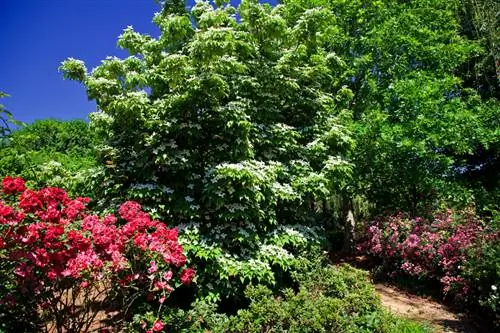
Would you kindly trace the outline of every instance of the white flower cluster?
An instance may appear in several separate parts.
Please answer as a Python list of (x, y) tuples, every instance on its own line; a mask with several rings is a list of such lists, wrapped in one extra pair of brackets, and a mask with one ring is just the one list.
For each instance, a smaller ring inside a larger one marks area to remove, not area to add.
[(277, 259), (282, 262), (285, 260), (293, 260), (294, 256), (287, 251), (287, 250), (280, 246), (268, 244), (263, 244), (259, 249), (259, 257), (272, 260), (276, 260)]
[(110, 125), (114, 120), (114, 118), (110, 115), (102, 111), (96, 111), (98, 112), (93, 112), (89, 114), (90, 124), (92, 125), (96, 125), (101, 126), (99, 125), (105, 124)]
[(170, 194), (174, 193), (174, 190), (169, 187), (161, 185), (161, 186), (157, 184), (153, 183), (135, 183), (137, 184), (132, 184), (130, 188), (136, 190), (159, 190), (164, 193), (166, 194)]

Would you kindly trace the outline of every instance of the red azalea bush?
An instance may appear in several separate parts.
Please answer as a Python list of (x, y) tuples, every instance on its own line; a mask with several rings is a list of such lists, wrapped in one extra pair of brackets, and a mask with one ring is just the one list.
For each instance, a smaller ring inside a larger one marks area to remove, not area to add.
[[(91, 311), (90, 303), (94, 301), (104, 302), (117, 289), (122, 295), (129, 295), (131, 290), (148, 292), (148, 299), (157, 299), (161, 304), (177, 285), (191, 283), (195, 273), (193, 269), (184, 269), (186, 258), (178, 241), (177, 229), (168, 229), (164, 223), (150, 218), (137, 202), (127, 201), (119, 209), (119, 218), (113, 215), (107, 215), (101, 218), (88, 212), (86, 208), (89, 198), (70, 199), (64, 190), (50, 187), (35, 191), (26, 189), (23, 179), (7, 177), (2, 182), (2, 194), (0, 198), (0, 260), (8, 264), (3, 266), (1, 274), (11, 280), (14, 290), (0, 289), (0, 303), (4, 306), (15, 306), (16, 296), (31, 295), (42, 313), (47, 315), (49, 321), (53, 322), (57, 331), (67, 330), (82, 332), (88, 330), (96, 313)], [(158, 331), (160, 325), (156, 324), (152, 329)]]
[(444, 295), (452, 295), (464, 298), (470, 294), (471, 284), (465, 276), (464, 267), (469, 258), (480, 255), (477, 245), (481, 242), (490, 242), (497, 238), (498, 234), (485, 228), (482, 222), (471, 212), (463, 211), (458, 214), (450, 209), (442, 213), (435, 215), (432, 219), (416, 218), (410, 218), (404, 214), (400, 213), (387, 217), (379, 217), (367, 226), (365, 240), (358, 246), (358, 250), (381, 259), (385, 268), (393, 268), (391, 275), (402, 273), (412, 276), (440, 281)]

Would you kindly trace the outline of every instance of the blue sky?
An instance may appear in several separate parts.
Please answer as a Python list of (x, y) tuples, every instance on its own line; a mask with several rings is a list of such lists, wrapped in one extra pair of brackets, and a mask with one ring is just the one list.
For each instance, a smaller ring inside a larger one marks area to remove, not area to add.
[[(106, 56), (125, 56), (124, 52), (118, 49), (116, 45), (117, 38), (125, 27), (132, 25), (136, 31), (157, 35), (158, 31), (151, 22), (153, 13), (160, 9), (154, 0), (31, 0), (27, 1), (13, 0), (0, 0), (0, 90), (12, 96), (0, 101), (13, 113), (15, 118), (28, 123), (34, 120), (50, 117), (64, 120), (78, 118), (86, 119), (87, 115), (96, 109), (95, 103), (88, 101), (83, 86), (76, 82), (64, 80), (57, 69), (64, 59), (72, 57), (84, 60), (88, 68), (96, 67)], [(195, 0), (189, 0), (187, 5), (192, 5)], [(232, 0), (233, 5), (241, 2)], [(267, 2), (276, 3), (272, 0)]]

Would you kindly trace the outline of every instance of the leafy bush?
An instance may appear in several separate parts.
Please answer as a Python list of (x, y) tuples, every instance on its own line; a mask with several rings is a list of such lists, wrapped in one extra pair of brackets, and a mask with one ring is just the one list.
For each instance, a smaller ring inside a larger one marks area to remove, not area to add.
[[(182, 232), (179, 239), (190, 262), (198, 265), (199, 281), (199, 296), (211, 301), (215, 301), (230, 297), (237, 302), (243, 297), (242, 292), (247, 284), (263, 284), (280, 288), (290, 284), (290, 273), (308, 263), (310, 259), (321, 253), (321, 246), (324, 239), (321, 234), (321, 229), (297, 225), (283, 225), (267, 232), (260, 232), (251, 226), (245, 228), (238, 226), (221, 227), (216, 225), (210, 233), (203, 231), (203, 227), (195, 223), (178, 226)], [(221, 244), (232, 247), (242, 246), (241, 252), (227, 250)]]
[[(219, 314), (215, 305), (197, 301), (189, 311), (180, 310), (168, 313), (162, 318), (167, 332), (244, 332), (248, 333), (273, 332), (427, 332), (422, 326), (409, 321), (400, 320), (383, 311), (373, 286), (369, 283), (366, 273), (347, 266), (337, 267), (315, 267), (306, 274), (300, 273), (296, 275), (299, 286), (297, 290), (288, 289), (276, 294), (264, 285), (249, 286), (245, 293), (250, 303), (248, 308), (239, 310), (235, 315)], [(139, 327), (143, 317), (137, 316), (135, 326)]]
[(478, 301), (480, 305), (490, 313), (491, 313), (496, 324), (500, 327), (500, 243), (498, 237), (480, 242), (473, 251), (474, 255), (469, 256), (464, 266), (464, 277), (474, 287), (473, 291), (473, 295)]
[(2, 286), (0, 287), (1, 313), (5, 307), (7, 312), (14, 313), (19, 299), (24, 306), (26, 296), (42, 313), (42, 321), (54, 325), (58, 332), (65, 330), (84, 332), (88, 330), (96, 314), (92, 307), (95, 302), (108, 302), (114, 299), (120, 299), (127, 305), (141, 295), (146, 295), (149, 300), (161, 305), (173, 290), (181, 284), (190, 284), (194, 278), (194, 270), (190, 268), (184, 269), (186, 258), (178, 241), (178, 229), (168, 229), (163, 222), (151, 219), (138, 203), (129, 201), (121, 205), (118, 212), (120, 219), (111, 214), (101, 218), (86, 211), (87, 198), (70, 199), (65, 191), (58, 188), (48, 187), (37, 191), (27, 190), (23, 179), (7, 177), (2, 181), (2, 190), (0, 206), (0, 249)]
[(97, 162), (96, 146), (98, 142), (97, 138), (90, 128), (88, 123), (82, 120), (60, 121), (50, 119), (38, 120), (15, 131), (6, 138), (0, 151), (0, 176), (14, 175), (24, 178), (30, 186), (37, 188), (49, 186), (63, 188), (72, 195), (78, 196), (94, 194), (85, 186), (86, 180), (84, 176), (86, 170), (96, 166)]
[(491, 224), (489, 227), (469, 210), (458, 212), (448, 210), (429, 218), (409, 218), (404, 214), (400, 213), (387, 217), (379, 217), (367, 226), (365, 241), (359, 245), (358, 249), (374, 257), (379, 258), (384, 268), (389, 271), (392, 276), (399, 274), (410, 276), (429, 281), (440, 281), (443, 295), (457, 297), (464, 302), (478, 302), (494, 313), (499, 313), (497, 285), (500, 277), (500, 263), (497, 256), (500, 250), (498, 243), (498, 232)]
[(321, 242), (322, 222), (318, 217), (317, 204), (346, 187), (352, 167), (346, 158), (353, 144), (349, 131), (341, 123), (351, 115), (342, 109), (351, 94), (332, 81), (344, 72), (327, 49), (335, 16), (326, 11), (301, 12), (295, 19), (281, 8), (246, 0), (237, 8), (224, 1), (214, 4), (202, 0), (189, 10), (173, 10), (173, 6), (165, 5), (152, 21), (160, 28), (161, 36), (154, 38), (126, 28), (117, 44), (131, 54), (126, 59), (108, 58), (90, 73), (81, 60), (69, 59), (63, 62), (61, 69), (65, 77), (79, 81), (86, 86), (89, 98), (95, 99), (100, 111), (91, 115), (91, 125), (105, 141), (99, 150), (111, 164), (102, 173), (102, 206), (108, 207), (124, 200), (136, 200), (162, 218), (174, 221), (187, 232), (182, 242), (197, 268), (202, 296), (211, 298), (242, 297), (246, 284), (262, 282), (270, 286), (287, 277), (287, 271), (298, 264), (309, 248)]

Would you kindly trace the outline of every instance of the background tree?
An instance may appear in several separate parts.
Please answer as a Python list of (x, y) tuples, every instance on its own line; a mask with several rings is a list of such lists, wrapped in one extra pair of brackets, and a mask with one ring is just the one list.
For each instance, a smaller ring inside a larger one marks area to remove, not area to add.
[(482, 54), (481, 41), (469, 41), (463, 35), (458, 14), (462, 9), (463, 1), (350, 1), (290, 1), (283, 2), (293, 8), (313, 8), (324, 5), (336, 14), (336, 34), (331, 45), (349, 70), (339, 81), (352, 92), (353, 97), (348, 107), (353, 113), (352, 129), (357, 146), (353, 158), (356, 174), (353, 193), (364, 196), (373, 207), (372, 212), (376, 214), (387, 210), (402, 209), (414, 214), (430, 211), (441, 205), (463, 205), (472, 201), (479, 194), (471, 187), (470, 178), (464, 182), (464, 175), (478, 169), (484, 171), (484, 178), (490, 179), (498, 156), (494, 150), (499, 141), (498, 130), (499, 104), (497, 100), (481, 100), (481, 95), (471, 88), (461, 70), (470, 60)]
[(85, 194), (85, 184), (84, 176), (87, 170), (95, 166), (97, 162), (95, 147), (99, 142), (84, 120), (60, 121), (50, 119), (36, 121), (15, 131), (4, 141), (4, 145), (0, 150), (0, 168), (2, 176), (20, 176), (27, 180), (30, 186), (61, 186), (68, 189), (72, 194), (79, 195)]
[(498, 209), (498, 199), (500, 188), (500, 178), (497, 171), (500, 166), (500, 145), (498, 129), (500, 125), (498, 121), (500, 110), (500, 33), (498, 29), (500, 16), (500, 2), (488, 0), (463, 0), (459, 9), (461, 20), (461, 34), (477, 42), (482, 48), (481, 52), (470, 58), (462, 67), (458, 75), (464, 80), (464, 86), (475, 90), (482, 98), (482, 104), (488, 111), (490, 116), (485, 119), (494, 134), (488, 145), (476, 145), (472, 153), (461, 156), (464, 167), (461, 180), (473, 188), (475, 197), (480, 207), (484, 207), (488, 209)]
[(472, 88), (476, 89), (482, 96), (500, 98), (500, 33), (498, 30), (500, 19), (500, 2), (492, 0), (462, 0), (459, 12), (461, 19), (461, 33), (469, 38), (477, 41), (483, 48), (482, 52), (474, 57), (470, 58), (463, 68), (463, 72), (465, 83)]
[[(4, 105), (0, 103), (0, 122), (1, 120), (0, 129), (0, 139), (2, 142), (1, 144), (5, 143), (4, 142), (4, 138), (10, 134), (11, 130), (10, 126), (12, 125), (17, 126), (21, 126), (24, 124), (14, 119), (12, 113), (6, 109)], [(0, 91), (0, 98), (4, 98), (10, 96), (5, 93)]]

